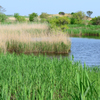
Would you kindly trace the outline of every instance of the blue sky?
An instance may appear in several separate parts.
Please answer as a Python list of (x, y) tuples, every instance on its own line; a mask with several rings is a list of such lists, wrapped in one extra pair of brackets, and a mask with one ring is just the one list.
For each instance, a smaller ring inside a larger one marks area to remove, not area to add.
[(100, 16), (100, 0), (0, 0), (0, 5), (6, 9), (6, 12), (4, 12), (5, 14), (10, 15), (14, 15), (14, 13), (19, 13), (21, 15), (27, 15), (27, 16), (32, 13), (34, 12), (38, 14), (39, 15), (43, 12), (45, 12), (49, 14), (57, 14), (61, 11), (66, 12), (64, 13), (69, 13), (73, 12), (82, 11), (86, 13), (88, 10), (93, 11), (93, 15), (92, 13), (91, 17)]

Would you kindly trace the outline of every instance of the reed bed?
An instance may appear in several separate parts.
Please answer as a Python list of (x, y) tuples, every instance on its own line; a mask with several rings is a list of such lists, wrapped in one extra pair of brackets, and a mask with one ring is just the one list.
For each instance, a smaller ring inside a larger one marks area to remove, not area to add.
[(100, 36), (100, 25), (84, 25), (82, 24), (83, 25), (79, 24), (70, 25), (69, 23), (68, 27), (69, 25), (69, 29), (65, 30), (67, 31), (67, 35), (68, 34), (71, 36)]
[(46, 56), (40, 55), (39, 56), (29, 55), (22, 54), (18, 55), (14, 53), (13, 54), (7, 53), (5, 54), (1, 53), (0, 56), (0, 100), (99, 100), (100, 98), (100, 68), (98, 67), (90, 68), (84, 65), (85, 67), (83, 68), (81, 64), (78, 62), (74, 62), (74, 60), (71, 60), (67, 58), (64, 58), (60, 57), (59, 59), (55, 58), (51, 59)]
[(68, 53), (70, 51), (71, 43), (68, 35), (67, 35), (62, 32), (55, 31), (51, 31), (46, 23), (40, 24), (41, 23), (36, 24), (38, 23), (18, 23), (20, 24), (16, 23), (18, 24), (2, 25), (0, 25), (0, 48), (1, 52), (2, 52), (6, 53), (7, 51), (12, 52), (20, 53), (25, 52), (40, 52), (57, 53)]

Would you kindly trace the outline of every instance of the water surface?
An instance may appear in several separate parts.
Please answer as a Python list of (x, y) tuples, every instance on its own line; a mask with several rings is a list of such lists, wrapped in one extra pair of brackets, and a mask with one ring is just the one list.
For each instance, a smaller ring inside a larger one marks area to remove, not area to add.
[[(74, 61), (79, 61), (83, 64), (81, 65), (84, 65), (84, 63), (89, 66), (99, 66), (100, 64), (100, 39), (86, 38), (82, 38), (72, 37), (70, 38), (71, 40), (71, 52), (68, 54), (61, 54), (63, 55), (59, 54), (47, 54), (47, 56), (51, 58), (56, 57), (59, 59), (60, 55), (63, 57), (66, 57), (71, 58), (73, 54), (74, 58)], [(38, 39), (39, 41), (41, 40), (39, 39)]]
[(77, 61), (81, 60), (80, 61), (83, 65), (85, 61), (86, 65), (92, 66), (96, 66), (100, 65), (100, 39), (96, 39), (84, 38), (76, 38), (72, 37), (71, 40), (72, 44), (71, 45), (71, 51), (70, 56), (73, 55), (74, 56), (74, 60)]

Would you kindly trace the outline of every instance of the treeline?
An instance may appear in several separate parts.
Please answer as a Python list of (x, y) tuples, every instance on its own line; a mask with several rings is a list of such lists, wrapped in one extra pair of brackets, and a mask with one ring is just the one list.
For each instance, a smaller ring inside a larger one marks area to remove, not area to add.
[[(67, 29), (68, 29), (68, 24), (79, 24), (94, 25), (100, 25), (100, 16), (93, 18), (91, 19), (93, 20), (87, 21), (89, 20), (85, 19), (86, 17), (85, 13), (81, 11), (76, 12), (75, 13), (73, 12), (71, 13), (71, 17), (70, 17), (65, 16), (65, 14), (66, 13), (62, 12), (57, 13), (62, 16), (52, 16), (49, 14), (43, 12), (39, 17), (38, 14), (34, 12), (30, 14), (29, 15), (29, 20), (27, 21), (34, 22), (39, 22), (43, 23), (45, 22), (49, 23), (50, 28), (63, 30), (63, 31)], [(19, 13), (14, 13), (14, 17), (16, 18), (16, 21), (21, 22), (25, 22), (26, 20), (25, 16), (20, 16)], [(3, 22), (7, 20), (8, 16), (3, 13), (0, 13), (0, 22)], [(90, 17), (93, 12), (91, 11), (87, 11), (88, 16)]]

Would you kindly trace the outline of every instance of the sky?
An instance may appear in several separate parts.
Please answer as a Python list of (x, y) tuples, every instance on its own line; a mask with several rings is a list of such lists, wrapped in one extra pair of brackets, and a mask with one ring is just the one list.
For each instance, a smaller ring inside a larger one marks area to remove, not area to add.
[(87, 13), (87, 11), (91, 11), (94, 13), (90, 16), (93, 18), (94, 17), (100, 16), (100, 0), (0, 0), (0, 6), (1, 6), (6, 9), (6, 12), (3, 12), (7, 15), (14, 15), (14, 13), (20, 13), (18, 14), (23, 16), (24, 15), (28, 16), (30, 14), (34, 12), (38, 14), (39, 15), (43, 12), (50, 14), (57, 14), (62, 11), (62, 12), (67, 13), (82, 11), (87, 15), (86, 11)]

